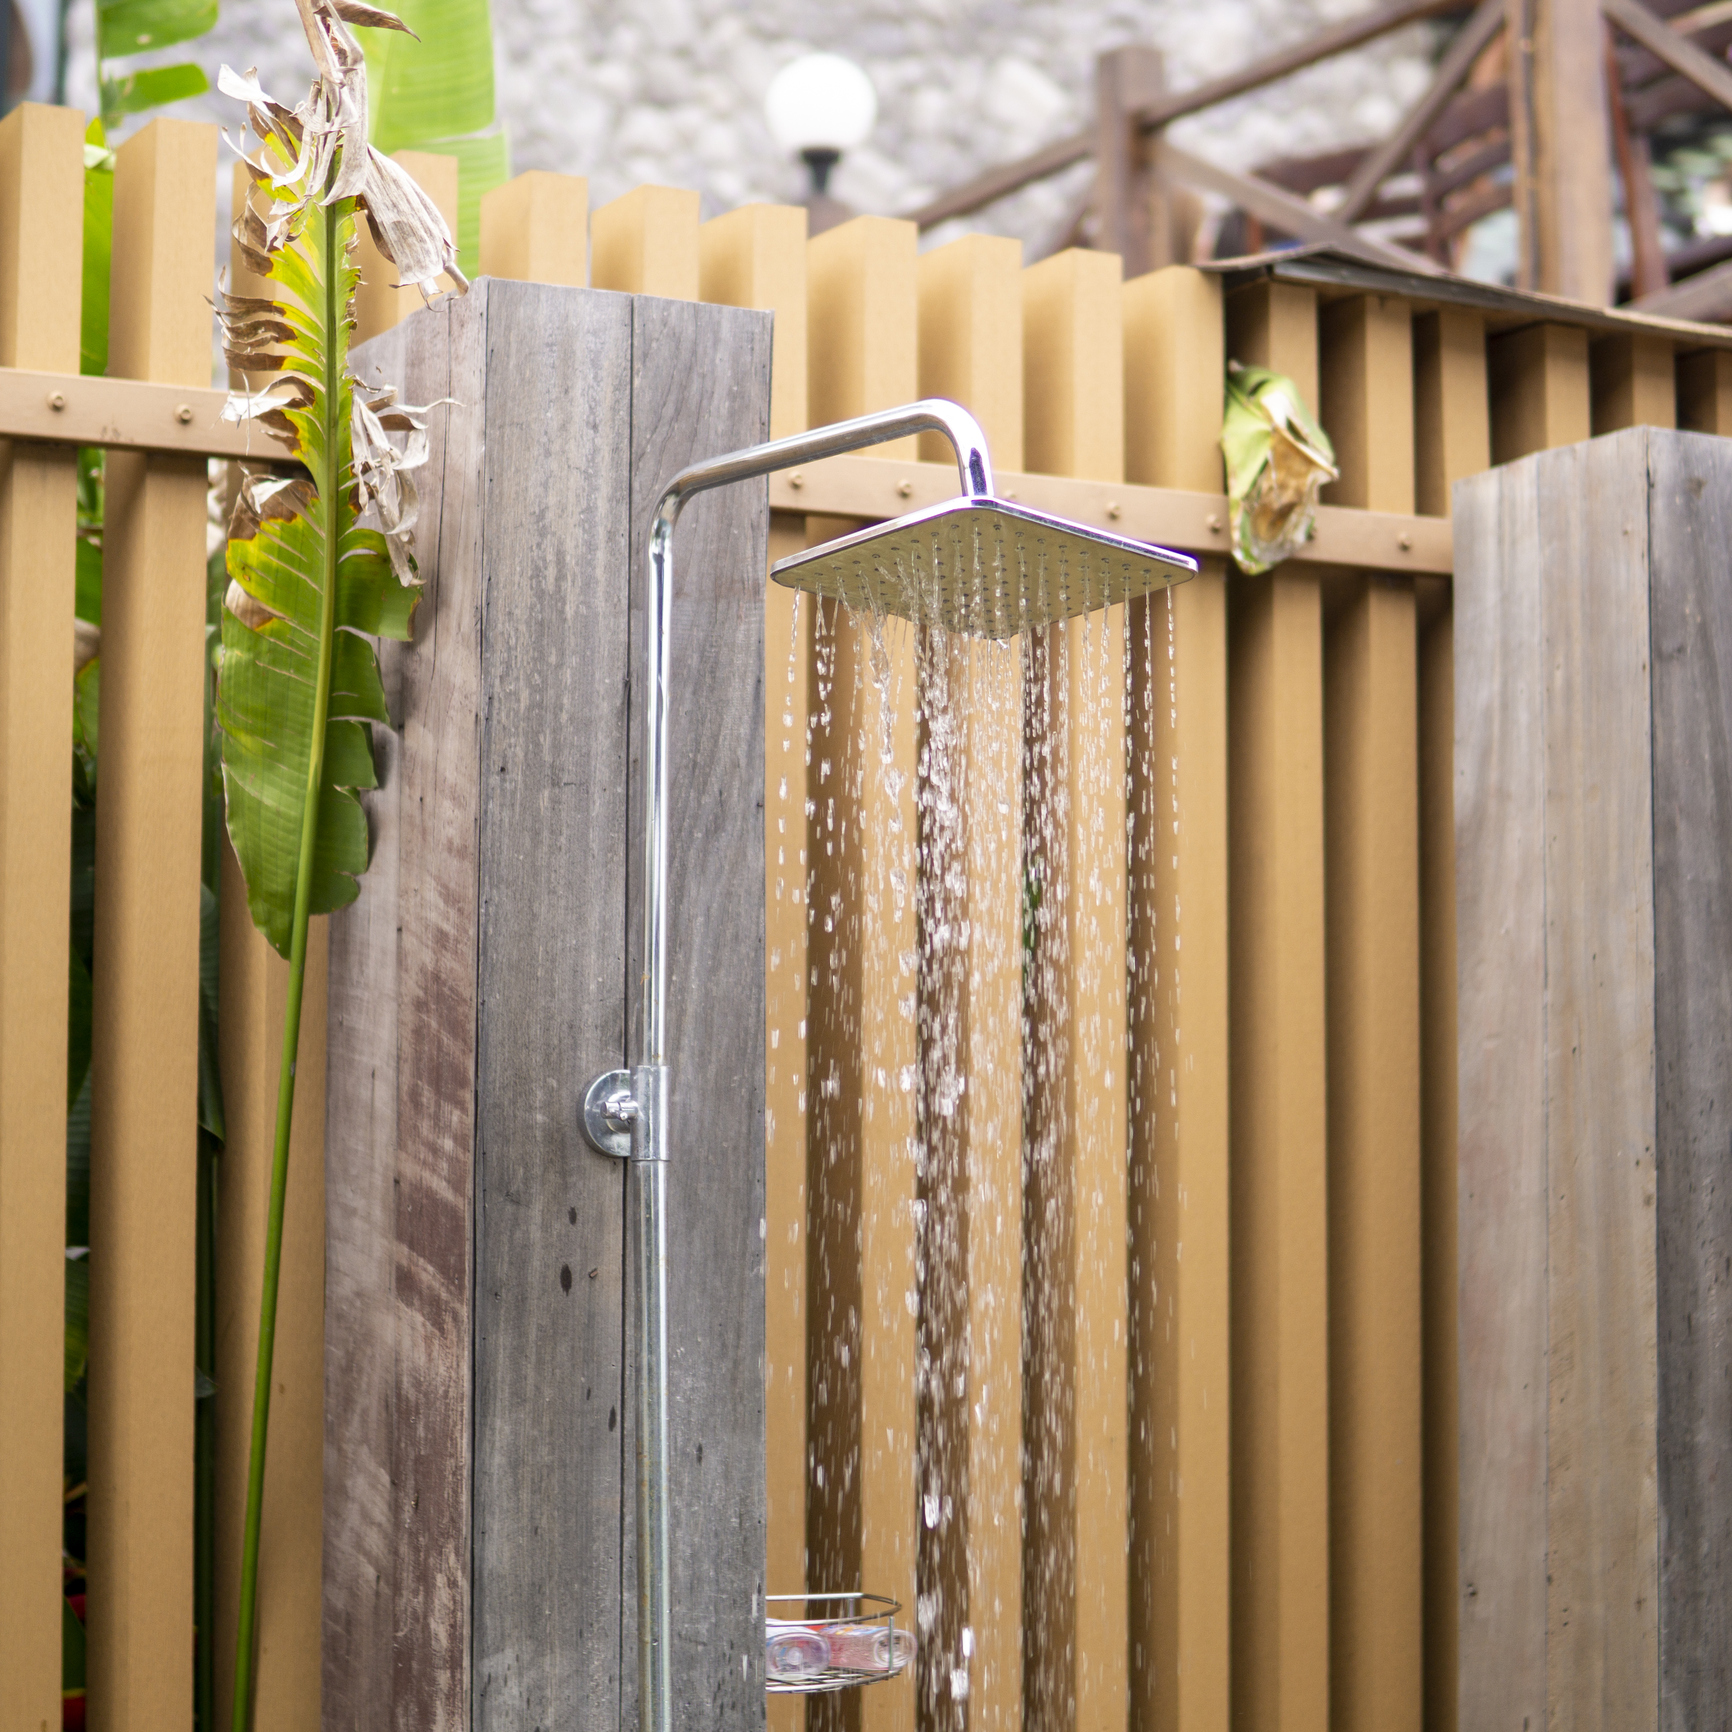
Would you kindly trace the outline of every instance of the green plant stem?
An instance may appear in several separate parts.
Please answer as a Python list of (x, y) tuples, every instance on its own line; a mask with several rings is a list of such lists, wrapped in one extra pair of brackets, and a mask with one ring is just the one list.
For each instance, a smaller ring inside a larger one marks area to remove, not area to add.
[(338, 239), (342, 217), (328, 205), (314, 219), (324, 224), (324, 399), (328, 421), (321, 460), (314, 477), (317, 510), (325, 520), (319, 642), (307, 784), (304, 799), (293, 918), (261, 1300), (244, 1531), (232, 1720), (234, 1732), (250, 1732), (259, 1544), (289, 1151), (308, 936), (312, 879), (332, 675), (339, 542), (341, 428), (338, 424), (344, 340), (339, 292), (341, 273)]

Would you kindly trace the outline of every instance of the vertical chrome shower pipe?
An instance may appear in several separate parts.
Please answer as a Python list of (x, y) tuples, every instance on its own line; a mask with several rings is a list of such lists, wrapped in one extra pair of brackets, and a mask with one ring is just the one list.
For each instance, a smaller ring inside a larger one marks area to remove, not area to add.
[(601, 1101), (602, 1117), (617, 1133), (629, 1125), (636, 1250), (633, 1294), (637, 1319), (637, 1540), (640, 1726), (644, 1732), (673, 1732), (668, 1517), (666, 1266), (666, 1179), (669, 1089), (665, 1025), (668, 827), (667, 707), (670, 667), (674, 532), (682, 505), (699, 492), (924, 431), (943, 432), (953, 447), (965, 496), (991, 497), (992, 475), (984, 437), (975, 418), (948, 400), (931, 399), (710, 459), (684, 469), (668, 484), (659, 501), (649, 536), (642, 702), (644, 798), (644, 918), (640, 1031), (628, 1091), (616, 1088)]

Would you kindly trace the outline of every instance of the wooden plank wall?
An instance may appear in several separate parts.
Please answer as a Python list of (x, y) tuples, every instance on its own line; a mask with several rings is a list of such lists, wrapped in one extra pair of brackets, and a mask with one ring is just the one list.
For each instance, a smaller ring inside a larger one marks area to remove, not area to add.
[(1732, 973), (1726, 966), (1727, 933), (1732, 930), (1726, 865), (1732, 825), (1726, 757), (1732, 727), (1724, 669), (1732, 635), (1724, 568), (1730, 481), (1727, 446), (1704, 437), (1648, 440), (1650, 499), (1655, 1023), (1657, 1066), (1655, 1242), (1658, 1449), (1660, 1727), (1666, 1732), (1723, 1722), (1732, 1703), (1732, 1550), (1726, 1543), (1732, 1508), (1732, 1281), (1732, 1188), (1726, 1183), (1726, 1150), (1732, 1146), (1727, 1069), (1732, 1053)]
[[(629, 1385), (624, 1171), (582, 1145), (573, 1092), (626, 1057), (637, 932), (628, 667), (635, 654), (634, 548), (662, 482), (688, 459), (762, 438), (768, 426), (769, 321), (756, 314), (497, 281), (400, 325), (359, 357), (404, 379), (410, 396), (453, 399), (438, 429), (422, 563), (430, 578), (413, 648), (392, 654), (395, 725), (375, 818), (394, 849), (333, 929), (332, 1182), (338, 1188), (329, 1326), (332, 1382), (371, 1397), (333, 1399), (327, 1535), (328, 1719), (474, 1725), (603, 1710), (608, 1722), (635, 1720)], [(705, 839), (674, 858), (670, 1037), (676, 1052), (675, 1143), (688, 1151), (670, 1185), (673, 1479), (677, 1697), (740, 1721), (762, 1711), (763, 1407), (737, 1367), (763, 1363), (763, 1015), (737, 1015), (740, 983), (761, 978), (763, 640), (757, 583), (715, 578), (762, 564), (761, 497), (743, 489), (694, 505), (681, 532), (673, 725), (676, 829)], [(380, 1055), (353, 1022), (377, 1001), (395, 1006), (394, 1038)], [(394, 1524), (379, 1490), (407, 1474), (417, 1480), (416, 1519)]]
[(1722, 738), (1720, 554), (1726, 464), (1719, 441), (1640, 426), (1592, 443), (1541, 454), (1458, 488), (1459, 685), (1463, 1351), (1461, 1485), (1464, 1591), (1462, 1717), (1514, 1704), (1553, 1723), (1594, 1728), (1713, 1725), (1725, 1719), (1726, 1528), (1732, 1509), (1723, 1479), (1728, 1231), (1718, 1101), (1725, 1048), (1725, 930), (1716, 913), (1726, 817), (1716, 758)]

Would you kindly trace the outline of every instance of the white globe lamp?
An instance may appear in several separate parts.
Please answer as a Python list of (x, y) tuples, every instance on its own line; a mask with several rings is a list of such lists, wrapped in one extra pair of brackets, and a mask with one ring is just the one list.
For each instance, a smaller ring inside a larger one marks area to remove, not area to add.
[(812, 53), (790, 62), (777, 73), (766, 92), (765, 114), (772, 135), (781, 150), (804, 161), (810, 171), (814, 197), (826, 197), (830, 173), (844, 152), (861, 144), (870, 133), (877, 114), (876, 92), (867, 74), (853, 62), (832, 53)]

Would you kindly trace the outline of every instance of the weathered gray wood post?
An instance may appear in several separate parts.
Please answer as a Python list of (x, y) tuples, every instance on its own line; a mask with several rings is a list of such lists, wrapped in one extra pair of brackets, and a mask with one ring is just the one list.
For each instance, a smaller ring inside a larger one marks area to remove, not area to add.
[(1460, 1148), (1460, 1725), (1694, 1731), (1732, 1726), (1732, 442), (1695, 434), (1636, 429), (1527, 459), (1457, 484), (1454, 505)]
[[(466, 297), (420, 313), (357, 352), (357, 369), (401, 382), (409, 401), (451, 400), (436, 416), (418, 540), (426, 589), (412, 646), (386, 646), (391, 729), (375, 729), (382, 787), (368, 801), (376, 851), (358, 903), (332, 920), (329, 1078), (324, 1723), (333, 1732), (528, 1732), (635, 1725), (635, 1606), (623, 1165), (589, 1151), (577, 1124), (582, 1089), (596, 1072), (624, 1063), (638, 929), (633, 671), (641, 658), (643, 533), (661, 485), (686, 462), (765, 438), (769, 400), (770, 315), (645, 297), (483, 279)], [(676, 1057), (668, 1237), (675, 1692), (682, 1728), (750, 1726), (763, 1718), (763, 607), (768, 511), (764, 483), (704, 496), (683, 521), (674, 639), (671, 1044)]]

